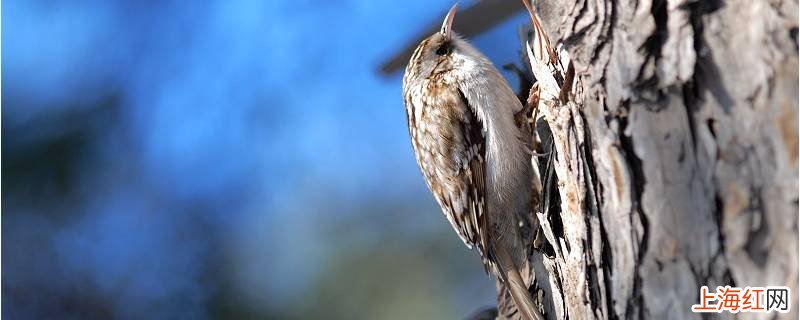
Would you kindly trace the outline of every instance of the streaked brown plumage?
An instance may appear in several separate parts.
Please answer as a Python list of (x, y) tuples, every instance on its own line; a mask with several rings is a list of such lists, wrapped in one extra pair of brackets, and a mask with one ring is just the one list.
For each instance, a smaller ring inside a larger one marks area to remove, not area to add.
[(495, 275), (505, 283), (521, 314), (528, 319), (542, 319), (527, 291), (527, 285), (519, 273), (527, 268), (527, 252), (519, 233), (520, 216), (530, 211), (530, 156), (522, 139), (523, 133), (515, 124), (514, 115), (522, 109), (521, 103), (500, 73), (486, 57), (450, 29), (457, 6), (453, 6), (445, 19), (441, 30), (421, 42), (412, 56), (403, 79), (403, 90), (410, 135), (418, 164), (428, 186), (454, 229), (468, 247), (477, 247), (487, 271)]

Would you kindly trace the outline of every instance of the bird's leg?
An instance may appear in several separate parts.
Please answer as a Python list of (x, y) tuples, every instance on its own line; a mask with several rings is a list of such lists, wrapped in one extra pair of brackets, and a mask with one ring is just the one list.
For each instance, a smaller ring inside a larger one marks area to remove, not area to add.
[(519, 111), (515, 113), (514, 118), (516, 123), (518, 127), (523, 128), (530, 132), (534, 132), (535, 126), (535, 115), (538, 114), (539, 90), (539, 86), (536, 82), (530, 89), (526, 103), (523, 104), (523, 108)]
[(514, 117), (517, 126), (523, 130), (523, 132), (529, 135), (530, 139), (526, 138), (529, 150), (527, 150), (530, 155), (537, 157), (544, 157), (550, 154), (548, 152), (542, 153), (536, 152), (539, 148), (539, 143), (533, 134), (536, 129), (536, 121), (539, 111), (538, 105), (539, 101), (539, 85), (537, 81), (530, 89), (527, 100), (522, 109), (516, 113)]

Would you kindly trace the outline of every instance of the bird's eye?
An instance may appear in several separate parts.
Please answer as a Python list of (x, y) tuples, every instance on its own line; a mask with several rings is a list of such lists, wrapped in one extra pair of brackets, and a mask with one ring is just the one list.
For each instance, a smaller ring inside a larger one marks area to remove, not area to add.
[(437, 49), (435, 53), (440, 56), (442, 56), (448, 54), (450, 51), (450, 45), (446, 43), (444, 44), (443, 44)]

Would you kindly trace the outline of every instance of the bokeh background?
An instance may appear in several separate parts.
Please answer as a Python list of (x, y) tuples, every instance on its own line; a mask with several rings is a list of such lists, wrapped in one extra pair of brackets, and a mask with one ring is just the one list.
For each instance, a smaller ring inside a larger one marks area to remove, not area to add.
[[(453, 232), (427, 190), (415, 164), (407, 133), (401, 94), (401, 71), (385, 76), (378, 72), (381, 64), (442, 17), (453, 1), (242, 1), (79, 1), (13, 0), (2, 2), (2, 317), (8, 319), (457, 319), (495, 302), (493, 281), (485, 275), (476, 253), (468, 251)], [(522, 12), (471, 39), (497, 65), (518, 61), (517, 27), (526, 21)], [(510, 72), (505, 74), (513, 86), (518, 81)], [(475, 1), (462, 1), (463, 8)]]

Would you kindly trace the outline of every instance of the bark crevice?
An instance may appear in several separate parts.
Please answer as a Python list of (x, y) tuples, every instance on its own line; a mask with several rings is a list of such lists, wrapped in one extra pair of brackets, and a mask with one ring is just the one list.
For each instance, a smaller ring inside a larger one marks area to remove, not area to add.
[[(560, 42), (576, 69), (576, 87), (567, 103), (543, 99), (539, 106), (547, 134), (538, 133), (541, 142), (552, 136), (552, 157), (534, 160), (542, 170), (542, 185), (547, 195), (538, 215), (545, 241), (532, 256), (532, 291), (537, 293), (548, 319), (700, 318), (689, 309), (699, 301), (699, 286), (735, 285), (746, 286), (786, 285), (796, 292), (797, 268), (797, 121), (797, 2), (771, 0), (767, 6), (748, 1), (636, 0), (578, 1), (537, 1), (545, 30), (554, 44)], [(797, 318), (797, 307), (790, 314), (779, 314), (778, 318)], [(754, 314), (739, 314), (737, 318), (753, 318)], [(543, 68), (529, 67), (527, 71), (542, 72)], [(703, 318), (718, 318), (724, 315), (712, 314)]]

